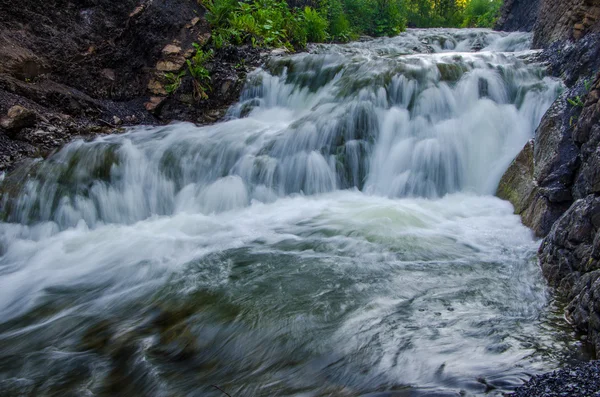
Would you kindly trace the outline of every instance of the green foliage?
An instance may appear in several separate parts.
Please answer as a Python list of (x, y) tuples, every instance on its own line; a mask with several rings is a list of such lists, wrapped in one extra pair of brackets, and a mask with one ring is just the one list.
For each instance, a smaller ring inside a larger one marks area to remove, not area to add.
[(462, 26), (465, 27), (485, 27), (489, 28), (493, 27), (495, 22), (498, 17), (500, 9), (502, 5), (502, 0), (470, 0), (465, 8)]
[(232, 13), (235, 9), (237, 4), (235, 0), (204, 0), (203, 4), (208, 11), (206, 14), (206, 18), (209, 23), (213, 26), (222, 26), (226, 24)]
[(194, 95), (196, 99), (208, 99), (207, 90), (210, 90), (210, 73), (205, 66), (206, 62), (210, 61), (213, 56), (213, 51), (212, 49), (206, 52), (202, 50), (198, 44), (194, 43), (196, 51), (193, 57), (187, 60), (188, 69), (194, 80)]
[(304, 9), (302, 16), (302, 25), (306, 33), (306, 37), (309, 42), (324, 42), (328, 37), (327, 29), (328, 25), (328, 21), (317, 11), (307, 6)]
[(357, 38), (358, 34), (351, 29), (349, 20), (345, 10), (345, 6), (341, 0), (324, 0), (321, 4), (321, 8), (324, 12), (328, 24), (327, 28), (330, 38), (335, 41), (344, 42)]
[[(255, 0), (251, 2), (231, 2), (231, 0), (207, 0), (205, 5), (208, 11), (207, 18), (213, 28), (213, 44), (217, 49), (229, 43), (234, 44), (250, 43), (255, 46), (260, 45), (269, 47), (284, 46), (290, 46), (295, 40), (295, 36), (290, 36), (287, 32), (293, 32), (297, 29), (298, 19), (292, 12), (285, 1), (279, 0)], [(299, 37), (301, 42), (303, 37)]]
[(402, 0), (322, 0), (316, 9), (308, 6), (298, 9), (291, 9), (285, 0), (256, 0), (235, 2), (231, 0), (204, 0), (204, 4), (207, 9), (207, 19), (213, 28), (212, 44), (216, 49), (228, 44), (237, 44), (249, 43), (255, 46), (301, 48), (308, 42), (325, 42), (329, 40), (346, 42), (363, 34), (375, 36), (391, 36), (400, 33), (405, 27), (406, 20)]
[(503, 0), (405, 0), (406, 8), (406, 13), (409, 25), (419, 27), (492, 27), (497, 19)]
[(185, 69), (184, 71), (179, 72), (178, 74), (172, 73), (165, 73), (164, 76), (167, 82), (165, 85), (165, 90), (170, 94), (174, 92), (180, 87), (182, 80), (186, 73)]
[(358, 34), (364, 34), (377, 37), (382, 36), (394, 36), (404, 30), (406, 25), (405, 8), (402, 0), (345, 0), (344, 4), (350, 24), (354, 27), (354, 32)]
[(578, 96), (571, 98), (567, 98), (567, 102), (572, 106), (577, 107), (584, 107), (584, 103), (581, 97), (579, 96)]
[(296, 0), (287, 0), (306, 5), (300, 8), (291, 8), (285, 0), (202, 0), (207, 9), (207, 18), (213, 29), (212, 44), (216, 49), (228, 44), (238, 44), (248, 43), (254, 46), (300, 48), (304, 47), (307, 42), (348, 41), (362, 35), (379, 36), (394, 36), (404, 30), (407, 24), (418, 27), (492, 27), (497, 17), (503, 0)]

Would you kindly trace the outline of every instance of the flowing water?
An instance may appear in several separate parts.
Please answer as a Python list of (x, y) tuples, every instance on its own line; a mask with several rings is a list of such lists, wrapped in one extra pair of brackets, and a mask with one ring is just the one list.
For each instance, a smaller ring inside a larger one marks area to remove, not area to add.
[(234, 396), (325, 396), (500, 395), (536, 372), (550, 369), (568, 360), (573, 343), (563, 331), (534, 259), (538, 243), (512, 212), (511, 205), (492, 196), (504, 170), (534, 132), (542, 116), (561, 90), (560, 82), (546, 77), (526, 34), (507, 34), (481, 30), (412, 30), (398, 37), (340, 45), (316, 45), (307, 53), (274, 58), (250, 75), (244, 92), (223, 123), (201, 127), (181, 122), (162, 127), (136, 127), (123, 134), (72, 143), (46, 160), (16, 171), (4, 179), (0, 231), (0, 391), (2, 395), (78, 395), (224, 396), (214, 385)]

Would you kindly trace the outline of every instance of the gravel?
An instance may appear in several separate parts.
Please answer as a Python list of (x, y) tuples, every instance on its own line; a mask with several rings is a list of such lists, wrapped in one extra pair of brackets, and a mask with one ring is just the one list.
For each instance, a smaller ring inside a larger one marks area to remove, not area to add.
[(580, 365), (565, 367), (565, 368), (541, 375), (534, 376), (522, 386), (513, 393), (505, 395), (509, 397), (600, 397), (600, 361), (592, 361)]

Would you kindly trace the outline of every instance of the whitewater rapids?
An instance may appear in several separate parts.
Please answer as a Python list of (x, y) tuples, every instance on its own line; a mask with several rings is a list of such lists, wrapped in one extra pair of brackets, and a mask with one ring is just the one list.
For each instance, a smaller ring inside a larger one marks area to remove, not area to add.
[(543, 115), (562, 90), (560, 81), (547, 77), (531, 46), (530, 34), (469, 30), (411, 30), (397, 37), (343, 45), (319, 45), (302, 54), (273, 58), (250, 75), (239, 102), (229, 110), (227, 120), (207, 127), (180, 122), (161, 127), (135, 127), (124, 134), (73, 142), (46, 160), (30, 164), (1, 180), (0, 267), (0, 393), (10, 395), (23, 391), (39, 395), (67, 393), (94, 395), (221, 395), (215, 384), (234, 396), (325, 396), (499, 395), (521, 383), (531, 372), (547, 370), (567, 361), (574, 342), (557, 328), (557, 315), (534, 259), (538, 243), (514, 214), (510, 204), (492, 196), (502, 174), (534, 132)]

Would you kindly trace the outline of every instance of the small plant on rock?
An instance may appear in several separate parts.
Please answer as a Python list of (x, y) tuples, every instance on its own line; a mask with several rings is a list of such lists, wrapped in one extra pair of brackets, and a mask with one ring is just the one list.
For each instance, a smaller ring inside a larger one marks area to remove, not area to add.
[(213, 50), (205, 51), (204, 52), (198, 44), (194, 43), (194, 45), (196, 52), (192, 58), (187, 60), (188, 69), (194, 80), (194, 95), (196, 99), (208, 99), (207, 91), (210, 90), (210, 73), (205, 65), (213, 56)]
[(568, 97), (567, 101), (571, 106), (578, 107), (584, 107), (584, 103), (580, 96), (575, 96), (577, 97), (569, 98)]
[(177, 73), (165, 73), (164, 76), (167, 81), (167, 82), (164, 87), (168, 94), (171, 94), (176, 91), (181, 86), (182, 78), (185, 76), (186, 72), (185, 70), (175, 74)]

